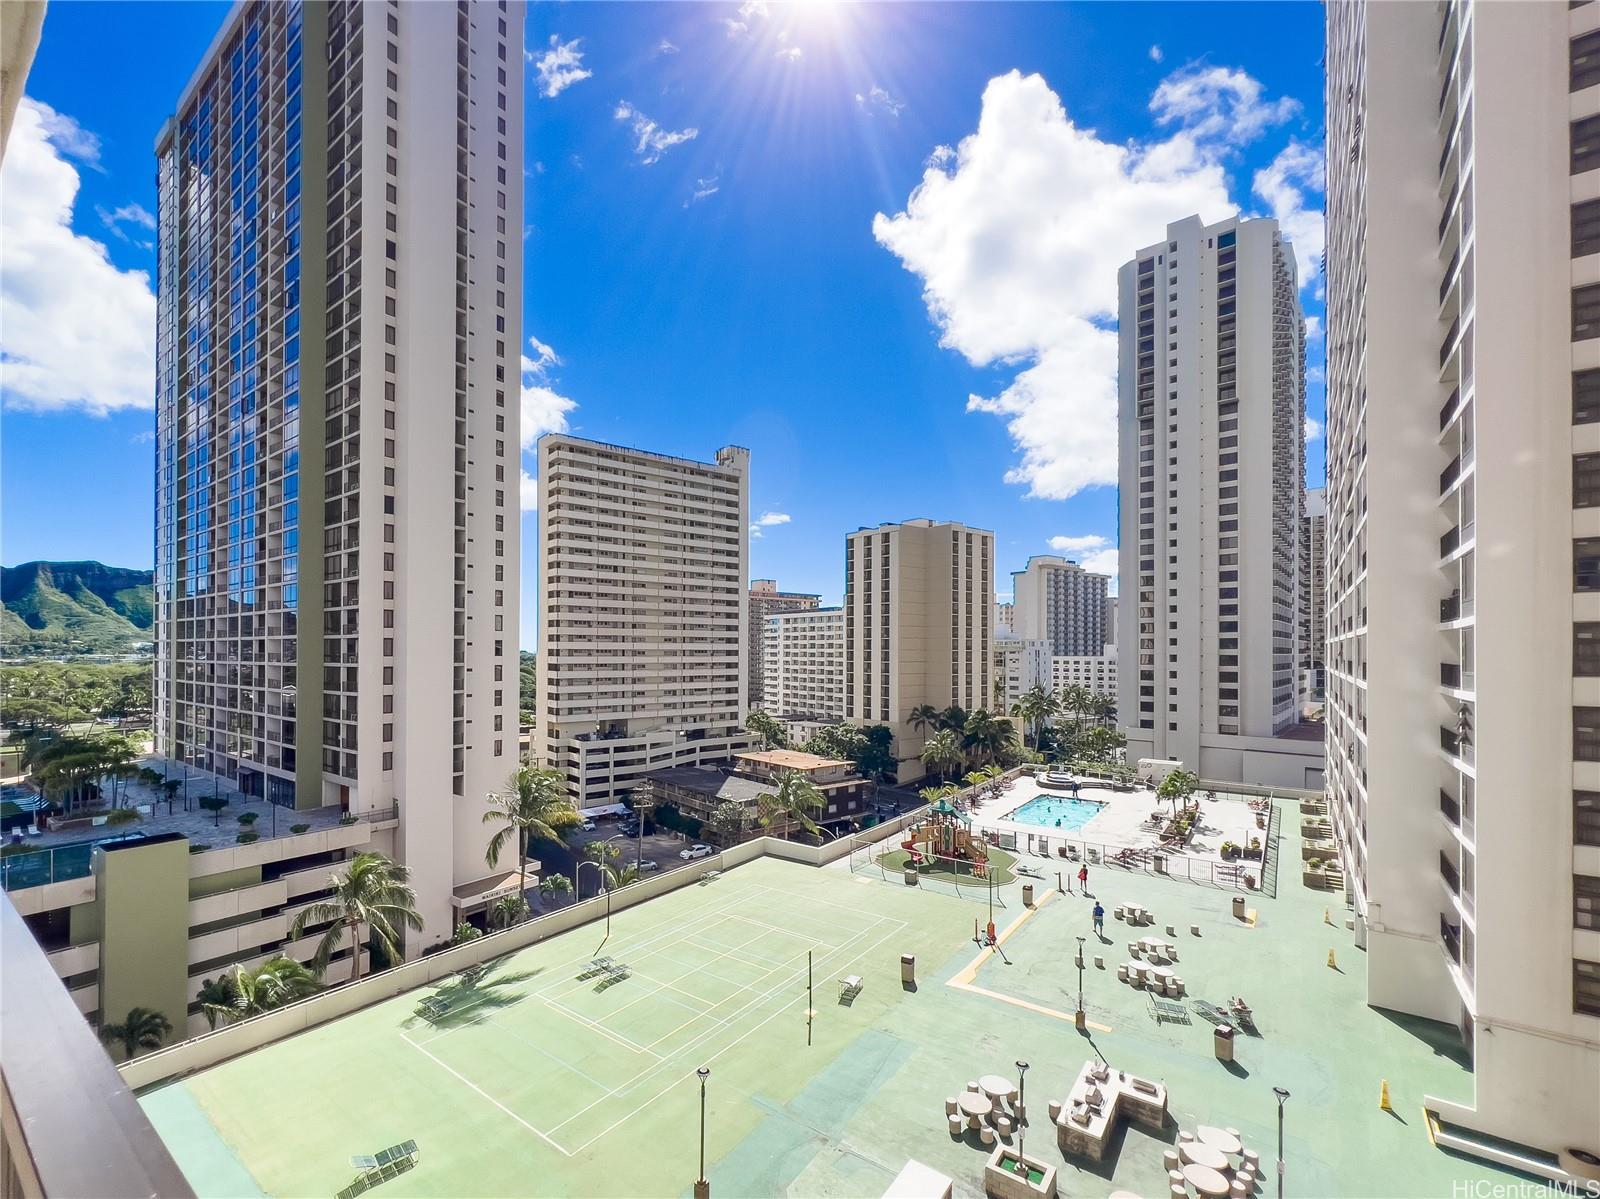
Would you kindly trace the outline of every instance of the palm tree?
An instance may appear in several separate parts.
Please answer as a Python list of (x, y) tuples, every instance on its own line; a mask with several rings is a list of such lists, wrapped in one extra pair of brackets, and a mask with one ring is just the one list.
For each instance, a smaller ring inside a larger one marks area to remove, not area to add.
[(487, 921), (492, 931), (511, 927), (525, 919), (530, 913), (526, 899), (520, 893), (500, 897), (489, 907)]
[(942, 782), (949, 770), (959, 767), (963, 760), (963, 753), (955, 732), (949, 729), (940, 729), (929, 737), (922, 749), (920, 756), (922, 763), (936, 773)]
[(316, 993), (319, 987), (313, 972), (299, 961), (279, 955), (250, 970), (236, 965), (230, 982), (234, 995), (232, 1019), (241, 1020), (282, 1007)]
[(994, 735), (994, 717), (984, 709), (979, 709), (968, 716), (962, 731), (962, 749), (969, 751), (971, 757), (980, 759), (988, 754), (990, 745)]
[(1012, 714), (1024, 719), (1024, 744), (1026, 744), (1028, 732), (1032, 732), (1036, 748), (1039, 743), (1039, 731), (1045, 721), (1055, 710), (1055, 700), (1053, 694), (1041, 684), (1035, 684), (1022, 695), (1012, 709)]
[(519, 889), (526, 886), (529, 840), (541, 839), (563, 844), (562, 832), (578, 825), (581, 819), (567, 796), (565, 777), (557, 770), (523, 765), (509, 779), (510, 793), (488, 795), (489, 810), (482, 817), (484, 824), (502, 824), (486, 847), (486, 863), (494, 869), (508, 840), (515, 838), (518, 853)]
[(172, 1023), (162, 1012), (140, 1007), (130, 1009), (123, 1023), (103, 1025), (99, 1033), (103, 1041), (121, 1043), (125, 1059), (133, 1059), (141, 1049), (157, 1049), (172, 1032)]
[(798, 825), (814, 836), (820, 836), (821, 829), (812, 816), (812, 812), (821, 812), (826, 806), (825, 796), (805, 775), (797, 771), (787, 771), (780, 776), (774, 793), (760, 795), (757, 800), (760, 813), (757, 822), (766, 828), (781, 816), (787, 826)]
[(238, 997), (232, 974), (224, 974), (215, 979), (207, 978), (203, 980), (197, 995), (197, 999), (211, 1029), (215, 1030), (219, 1019), (231, 1020)]
[(938, 714), (937, 723), (939, 728), (959, 733), (964, 729), (968, 716), (964, 709), (956, 705), (952, 705)]
[(938, 726), (940, 712), (930, 704), (924, 703), (916, 707), (909, 713), (907, 723), (915, 731), (921, 733)]
[(400, 956), (399, 940), (403, 929), (421, 930), (425, 923), (415, 909), (416, 895), (408, 884), (409, 870), (376, 852), (362, 852), (349, 861), (346, 871), (331, 875), (332, 897), (303, 910), (294, 920), (289, 931), (290, 940), (303, 936), (308, 925), (333, 922), (323, 935), (313, 959), (313, 969), (320, 976), (348, 933), (352, 949), (352, 982), (361, 978), (361, 931), (363, 924), (391, 960)]
[(557, 872), (541, 876), (539, 887), (540, 896), (547, 900), (552, 900), (556, 895), (570, 893), (572, 889), (572, 881), (562, 873)]

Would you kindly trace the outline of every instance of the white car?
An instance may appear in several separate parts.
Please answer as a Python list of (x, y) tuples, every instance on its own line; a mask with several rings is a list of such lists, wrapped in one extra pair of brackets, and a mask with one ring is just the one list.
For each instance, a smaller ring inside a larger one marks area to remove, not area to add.
[(580, 828), (584, 831), (593, 832), (597, 826), (593, 819), (585, 818), (581, 820)]
[(638, 864), (638, 870), (641, 874), (656, 871), (660, 869), (660, 863), (649, 859), (643, 859)]
[(682, 860), (693, 860), (713, 855), (714, 851), (710, 846), (703, 844), (694, 844), (681, 851), (679, 855)]

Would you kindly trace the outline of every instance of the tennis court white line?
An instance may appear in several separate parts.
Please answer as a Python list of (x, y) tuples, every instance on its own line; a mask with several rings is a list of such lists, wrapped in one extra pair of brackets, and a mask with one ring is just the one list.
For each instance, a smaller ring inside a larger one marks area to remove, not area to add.
[(656, 1055), (626, 1038), (614, 1033), (603, 1025), (565, 1007), (555, 1000), (543, 999), (546, 1007), (600, 1034), (618, 1045), (635, 1053), (646, 1053), (660, 1060), (660, 1055)]
[(400, 1035), (417, 1050), (508, 1116), (566, 1156), (570, 1157), (573, 1153), (536, 1128), (485, 1091), (430, 1052), (422, 1046), (413, 1041), (402, 1031)]
[[(701, 1005), (696, 1015), (702, 1015), (718, 1006), (690, 993), (674, 985), (689, 976), (702, 972), (696, 967), (691, 967), (669, 981), (658, 979), (640, 972), (636, 976), (653, 984), (657, 990), (644, 993), (606, 1014), (604, 1018), (608, 1020), (632, 1005), (657, 996), (667, 998), (669, 1002), (673, 1002), (669, 996), (662, 995), (663, 991), (672, 991), (678, 994), (686, 996), (694, 1000), (697, 1004)], [(734, 951), (730, 950), (725, 953), (718, 954), (718, 959)], [(754, 941), (762, 935), (758, 933), (749, 940)], [(687, 1005), (677, 1004), (689, 1011)], [(630, 967), (630, 977), (636, 977), (633, 973)], [(678, 944), (682, 944), (684, 940), (680, 940)]]
[[(791, 940), (812, 946), (823, 946), (830, 950), (838, 947), (834, 942), (825, 937), (776, 926), (736, 913), (729, 913), (727, 919), (736, 920), (771, 933), (779, 934)], [(870, 923), (866, 928), (872, 928)]]
[(617, 1089), (608, 1086), (588, 1073), (515, 1031), (511, 1026), (495, 1021), (491, 1015), (487, 1022), (493, 1026), (497, 1032), (508, 1035), (533, 1049), (538, 1053), (554, 1062), (564, 1069), (591, 1083), (609, 1095), (616, 1095)]
[[(602, 1137), (633, 1118), (637, 1113), (657, 1100), (669, 1090), (684, 1080), (681, 1076), (656, 1093), (575, 1149), (572, 1153), (581, 1153)], [(716, 1060), (734, 1048), (785, 1011), (793, 1005), (786, 1003), (781, 1005), (771, 1014), (731, 1042), (704, 1059), (702, 1065)], [(899, 929), (886, 933), (847, 961), (856, 962), (907, 926), (907, 922), (896, 920)]]

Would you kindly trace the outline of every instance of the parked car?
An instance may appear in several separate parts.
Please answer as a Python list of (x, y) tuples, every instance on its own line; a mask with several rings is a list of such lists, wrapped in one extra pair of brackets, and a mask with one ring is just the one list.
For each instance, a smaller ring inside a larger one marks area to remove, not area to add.
[(712, 855), (714, 851), (709, 845), (696, 843), (681, 851), (679, 857), (685, 860), (693, 860)]
[(584, 831), (589, 832), (595, 831), (597, 826), (594, 820), (589, 818), (583, 818), (579, 827)]
[(644, 859), (638, 863), (638, 871), (642, 874), (660, 870), (660, 864), (654, 860)]

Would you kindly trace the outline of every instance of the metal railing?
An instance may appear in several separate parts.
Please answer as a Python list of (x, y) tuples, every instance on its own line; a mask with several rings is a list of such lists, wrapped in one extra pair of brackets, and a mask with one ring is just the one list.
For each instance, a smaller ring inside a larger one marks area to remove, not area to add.
[(91, 872), (91, 858), (94, 842), (85, 842), (27, 852), (7, 854), (0, 862), (0, 890), (13, 891), (88, 877)]

